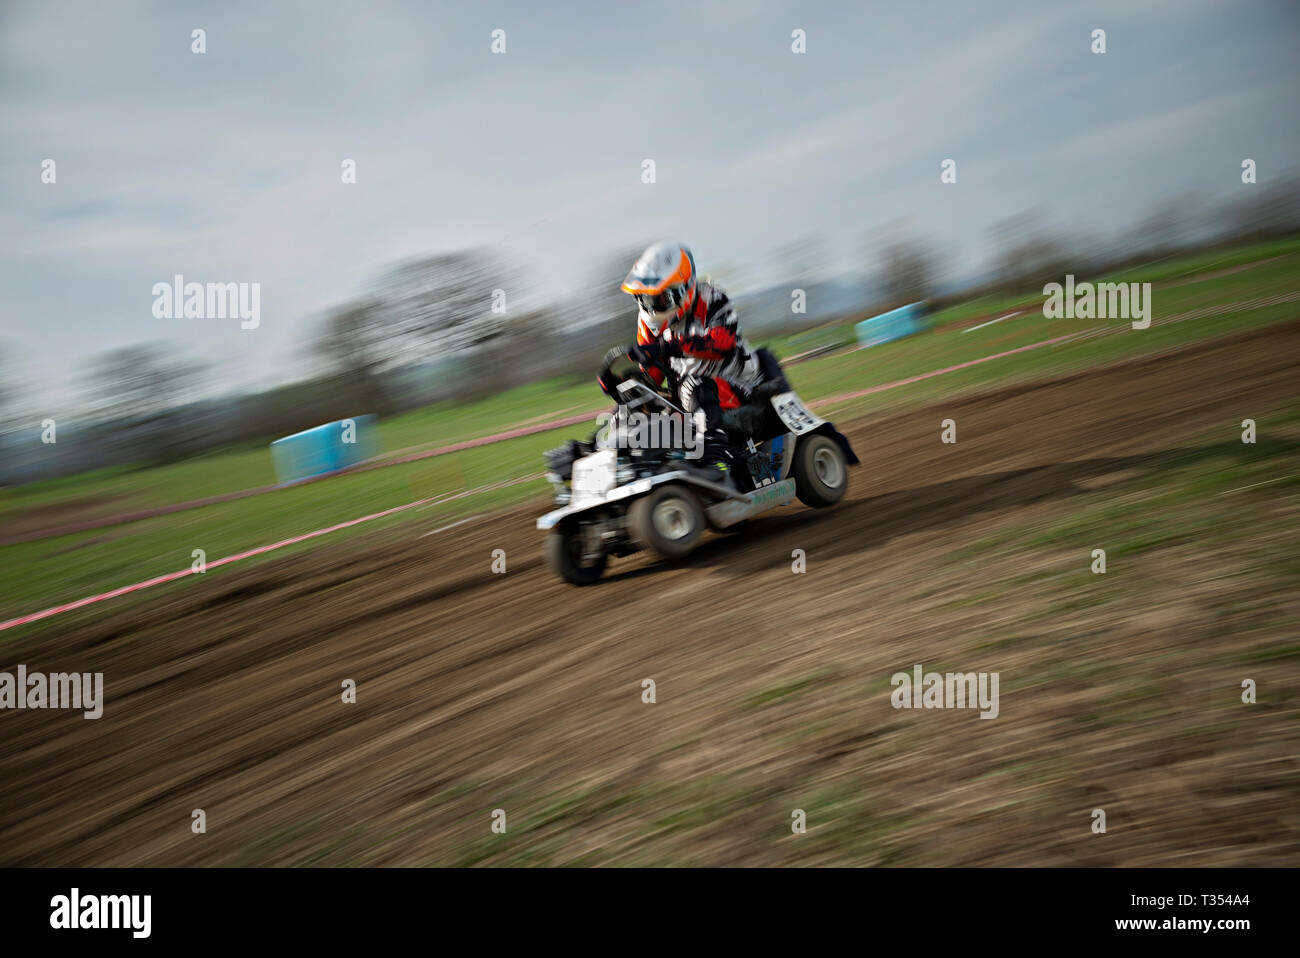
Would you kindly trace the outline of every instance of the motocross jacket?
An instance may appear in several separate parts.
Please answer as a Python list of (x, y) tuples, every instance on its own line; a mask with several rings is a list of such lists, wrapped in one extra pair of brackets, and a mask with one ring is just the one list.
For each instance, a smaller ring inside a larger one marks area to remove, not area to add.
[[(746, 396), (762, 378), (758, 359), (739, 331), (735, 308), (726, 293), (702, 280), (697, 283), (694, 302), (685, 316), (666, 325), (657, 336), (648, 324), (644, 310), (638, 312), (637, 345), (647, 345), (657, 341), (665, 344), (670, 367), (683, 383), (698, 383), (706, 379), (714, 379)], [(663, 373), (652, 368), (649, 373), (658, 382), (662, 381)]]

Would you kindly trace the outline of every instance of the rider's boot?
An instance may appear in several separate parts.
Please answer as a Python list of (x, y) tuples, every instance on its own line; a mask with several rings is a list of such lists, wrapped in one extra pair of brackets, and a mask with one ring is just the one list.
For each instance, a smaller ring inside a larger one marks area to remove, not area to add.
[(733, 446), (726, 432), (720, 428), (707, 428), (702, 435), (698, 437), (700, 454), (686, 459), (688, 468), (698, 476), (714, 482), (725, 482), (731, 472), (733, 465)]

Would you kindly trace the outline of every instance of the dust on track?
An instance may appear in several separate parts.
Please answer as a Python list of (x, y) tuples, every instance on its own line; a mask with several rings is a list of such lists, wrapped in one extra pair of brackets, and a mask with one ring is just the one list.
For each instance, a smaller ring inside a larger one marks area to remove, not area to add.
[[(1205, 433), (1296, 400), (1300, 323), (1292, 322), (1117, 365), (852, 424), (848, 431), (862, 460), (848, 498), (829, 513), (794, 507), (704, 544), (686, 564), (665, 568), (644, 557), (616, 560), (600, 585), (580, 590), (558, 582), (540, 561), (539, 501), (429, 536), (416, 523), (202, 579), (138, 606), (70, 617), (69, 625), (3, 644), (0, 669), (104, 672), (105, 717), (34, 711), (0, 714), (0, 865), (621, 863), (750, 864), (1296, 864), (1299, 845), (1295, 710), (1260, 708), (1248, 732), (1228, 722), (1220, 736), (1179, 737), (1216, 681), (1231, 701), (1238, 670), (1214, 674), (1230, 635), (1180, 589), (1176, 570), (1144, 571), (1149, 589), (1124, 615), (1022, 625), (1017, 594), (988, 595), (979, 561), (951, 564), (953, 551), (1009, 523), (1069, 510), (1072, 497), (1123, 476), (1157, 469), (1162, 456)], [(1001, 718), (985, 723), (970, 713), (893, 711), (887, 677), (912, 665), (1040, 676), (1063, 661), (1108, 663), (1163, 677), (1156, 713), (1090, 721), (1109, 699), (1076, 675), (1004, 688)], [(1088, 811), (1104, 804), (1118, 835), (1091, 836)], [(1294, 658), (1251, 670), (1296, 685)], [(809, 835), (790, 835), (791, 808), (808, 809)], [(488, 833), (491, 809), (507, 810), (509, 834)], [(958, 422), (957, 445), (937, 441), (944, 418)], [(205, 809), (208, 834), (191, 835), (190, 812)], [(357, 681), (358, 704), (340, 703), (342, 680)], [(508, 573), (491, 574), (492, 549), (506, 550)], [(808, 574), (791, 575), (792, 550), (807, 553)], [(641, 703), (643, 678), (657, 682), (657, 704)], [(1018, 631), (991, 644), (1009, 618)]]

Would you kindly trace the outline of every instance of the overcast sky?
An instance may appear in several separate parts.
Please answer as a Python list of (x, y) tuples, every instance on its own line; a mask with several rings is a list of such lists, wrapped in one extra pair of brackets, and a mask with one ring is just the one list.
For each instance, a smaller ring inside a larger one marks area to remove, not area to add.
[[(359, 294), (385, 263), (418, 254), (495, 243), (528, 266), (542, 296), (583, 287), (609, 252), (671, 236), (692, 244), (702, 270), (727, 261), (762, 277), (778, 247), (805, 234), (824, 237), (836, 267), (863, 260), (864, 237), (901, 220), (909, 231), (942, 242), (952, 275), (975, 274), (989, 263), (994, 222), (1033, 207), (1067, 230), (1106, 237), (1122, 232), (1161, 198), (1238, 190), (1241, 158), (1255, 158), (1261, 183), (1295, 165), (1300, 152), (1300, 5), (1292, 0), (1055, 2), (614, 2), (321, 3), (2, 3), (0, 11), (0, 335), (48, 404), (58, 406), (87, 357), (110, 347), (163, 339), (215, 363), (230, 386), (265, 385), (298, 373), (312, 326), (326, 308)], [(236, 320), (153, 318), (151, 287), (179, 273), (193, 281), (261, 283), (261, 328), (241, 331)], [(342, 159), (357, 160), (358, 183), (340, 183)], [(939, 182), (944, 158), (957, 161), (957, 184)], [(1106, 30), (1107, 54), (1090, 52), (1092, 29)], [(57, 161), (57, 183), (41, 183), (41, 162)], [(793, 29), (806, 30), (807, 54), (791, 52)], [(193, 29), (206, 30), (206, 54), (191, 53)], [(657, 183), (640, 182), (645, 158), (656, 161)], [(489, 50), (495, 28), (506, 31), (506, 54)]]

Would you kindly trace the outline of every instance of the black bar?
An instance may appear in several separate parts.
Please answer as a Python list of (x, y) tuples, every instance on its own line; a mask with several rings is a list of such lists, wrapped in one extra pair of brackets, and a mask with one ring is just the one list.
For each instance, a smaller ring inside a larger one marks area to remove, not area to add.
[[(1284, 934), (1294, 872), (1279, 869), (1089, 870), (1076, 869), (808, 870), (275, 869), (11, 869), (0, 871), (0, 923), (7, 945), (25, 941), (95, 946), (110, 941), (212, 946), (253, 942), (336, 947), (348, 941), (374, 944), (417, 940), (450, 947), (454, 941), (487, 945), (522, 939), (541, 948), (552, 935), (566, 941), (602, 937), (607, 947), (669, 944), (680, 931), (707, 941), (717, 934), (731, 941), (856, 942), (870, 946), (998, 947), (1032, 941), (1078, 944), (1130, 941), (1138, 947), (1207, 943), (1223, 949)], [(149, 937), (136, 939), (131, 929), (51, 928), (58, 895), (70, 899), (76, 887), (82, 906), (90, 896), (149, 895)], [(1119, 927), (1119, 922), (1154, 920), (1151, 928)], [(1208, 931), (1178, 923), (1211, 921)], [(1249, 927), (1220, 927), (1218, 923), (1243, 920)]]

